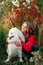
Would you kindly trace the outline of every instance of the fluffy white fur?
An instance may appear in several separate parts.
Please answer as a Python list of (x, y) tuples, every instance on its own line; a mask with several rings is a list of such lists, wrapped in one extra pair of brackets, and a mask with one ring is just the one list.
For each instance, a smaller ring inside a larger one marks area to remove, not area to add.
[(16, 55), (17, 54), (19, 56), (20, 62), (23, 62), (22, 57), (22, 46), (18, 46), (18, 48), (15, 44), (15, 42), (17, 42), (21, 44), (20, 40), (19, 39), (19, 35), (21, 37), (24, 42), (25, 42), (25, 40), (24, 36), (20, 30), (15, 27), (10, 29), (8, 34), (7, 41), (8, 43), (12, 42), (10, 45), (9, 43), (7, 48), (8, 58), (3, 62), (8, 62), (14, 54)]

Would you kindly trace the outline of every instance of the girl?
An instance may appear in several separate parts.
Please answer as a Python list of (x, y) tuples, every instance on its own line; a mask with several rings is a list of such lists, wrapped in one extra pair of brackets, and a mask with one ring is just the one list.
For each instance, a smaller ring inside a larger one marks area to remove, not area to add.
[(29, 22), (23, 22), (21, 29), (21, 30), (25, 37), (26, 41), (24, 42), (23, 42), (21, 37), (19, 35), (19, 38), (21, 42), (21, 44), (23, 48), (23, 56), (24, 58), (29, 57), (30, 58), (32, 50), (33, 51), (37, 51), (39, 49), (36, 39), (35, 33), (31, 26)]

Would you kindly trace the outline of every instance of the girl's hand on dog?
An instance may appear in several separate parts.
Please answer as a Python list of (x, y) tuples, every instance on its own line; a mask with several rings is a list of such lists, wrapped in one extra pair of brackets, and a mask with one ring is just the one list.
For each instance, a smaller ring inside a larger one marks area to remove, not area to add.
[(17, 47), (21, 46), (21, 44), (17, 42), (15, 42), (15, 44)]

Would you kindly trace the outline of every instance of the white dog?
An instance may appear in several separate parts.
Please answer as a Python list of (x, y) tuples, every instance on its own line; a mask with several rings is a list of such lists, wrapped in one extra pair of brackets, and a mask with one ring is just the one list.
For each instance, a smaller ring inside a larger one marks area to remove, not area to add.
[(22, 57), (22, 46), (20, 45), (21, 46), (17, 46), (16, 47), (15, 42), (17, 42), (21, 44), (20, 40), (19, 39), (19, 35), (21, 37), (24, 42), (25, 42), (25, 40), (24, 36), (20, 30), (19, 30), (15, 27), (13, 28), (11, 28), (8, 34), (7, 40), (8, 44), (7, 50), (8, 56), (8, 58), (3, 62), (8, 62), (14, 54), (17, 55), (15, 54), (19, 55), (20, 62), (23, 62)]

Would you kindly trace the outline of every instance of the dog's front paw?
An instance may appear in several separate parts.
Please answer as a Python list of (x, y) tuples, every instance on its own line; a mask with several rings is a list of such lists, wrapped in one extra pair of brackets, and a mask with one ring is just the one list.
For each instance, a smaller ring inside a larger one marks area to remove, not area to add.
[(9, 59), (3, 61), (5, 62), (5, 63), (9, 61)]
[(20, 61), (20, 62), (24, 62), (21, 58)]

